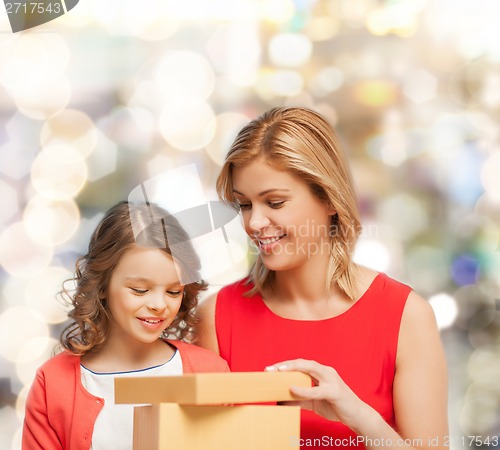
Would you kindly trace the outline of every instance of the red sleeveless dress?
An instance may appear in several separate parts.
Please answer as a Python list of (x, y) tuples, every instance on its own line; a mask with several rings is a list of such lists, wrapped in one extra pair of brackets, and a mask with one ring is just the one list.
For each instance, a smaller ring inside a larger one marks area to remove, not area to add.
[[(392, 394), (399, 329), (403, 310), (411, 288), (380, 273), (376, 277), (364, 295), (345, 312), (335, 317), (322, 320), (298, 320), (282, 318), (271, 311), (258, 294), (251, 297), (242, 296), (252, 287), (242, 280), (221, 289), (217, 297), (215, 320), (220, 355), (228, 362), (231, 371), (262, 371), (267, 366), (280, 361), (299, 358), (310, 359), (335, 368), (341, 377), (360, 398), (377, 410), (390, 425), (394, 426), (394, 412)], [(301, 445), (305, 448), (346, 447), (361, 446), (355, 434), (343, 424), (327, 420), (310, 411), (303, 410), (301, 417), (301, 437), (291, 437), (291, 448)]]

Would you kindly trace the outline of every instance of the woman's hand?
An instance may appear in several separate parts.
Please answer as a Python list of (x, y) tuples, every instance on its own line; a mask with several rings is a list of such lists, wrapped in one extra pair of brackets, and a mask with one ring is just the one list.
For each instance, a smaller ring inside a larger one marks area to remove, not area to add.
[(335, 369), (310, 360), (298, 359), (281, 362), (267, 367), (265, 371), (300, 371), (312, 376), (315, 385), (309, 388), (299, 387), (292, 387), (291, 392), (303, 400), (292, 403), (299, 405), (303, 408), (311, 410), (332, 421), (338, 421), (354, 429), (359, 422), (370, 416), (379, 415), (376, 411), (358, 397), (341, 378)]

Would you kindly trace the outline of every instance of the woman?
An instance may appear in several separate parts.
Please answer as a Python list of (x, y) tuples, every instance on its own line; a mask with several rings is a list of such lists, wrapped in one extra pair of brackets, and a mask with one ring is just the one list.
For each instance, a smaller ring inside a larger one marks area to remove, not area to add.
[(361, 228), (351, 175), (335, 131), (322, 116), (305, 108), (274, 108), (250, 123), (240, 131), (229, 151), (217, 182), (219, 196), (240, 210), (246, 231), (258, 250), (257, 258), (247, 278), (224, 288), (217, 294), (204, 301), (199, 309), (201, 323), (199, 344), (220, 354), (234, 371), (284, 370), (300, 370), (312, 375), (318, 386), (298, 391), (303, 399), (314, 399), (302, 413), (301, 434), (294, 442), (305, 447), (346, 446), (444, 448), (447, 431), (447, 384), (445, 359), (433, 312), (428, 303), (407, 286), (353, 262), (352, 253)]

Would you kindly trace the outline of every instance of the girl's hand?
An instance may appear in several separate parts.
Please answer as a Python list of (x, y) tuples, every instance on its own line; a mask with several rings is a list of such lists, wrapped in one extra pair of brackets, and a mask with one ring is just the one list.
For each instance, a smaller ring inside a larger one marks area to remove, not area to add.
[(361, 400), (342, 379), (335, 369), (310, 360), (298, 359), (281, 362), (265, 368), (266, 371), (301, 371), (313, 377), (314, 386), (309, 388), (299, 387), (291, 387), (291, 393), (305, 400), (290, 403), (297, 404), (303, 408), (311, 410), (332, 421), (338, 421), (351, 428), (355, 428), (365, 416), (378, 414), (375, 410)]

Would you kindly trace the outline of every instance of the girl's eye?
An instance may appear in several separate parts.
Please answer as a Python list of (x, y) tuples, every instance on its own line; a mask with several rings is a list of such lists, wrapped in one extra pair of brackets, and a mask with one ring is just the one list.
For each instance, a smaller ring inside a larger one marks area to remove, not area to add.
[(130, 288), (133, 292), (134, 293), (138, 295), (145, 295), (143, 294), (147, 293), (147, 289), (131, 288)]
[(166, 291), (168, 295), (169, 295), (173, 297), (177, 297), (183, 293), (183, 291)]

